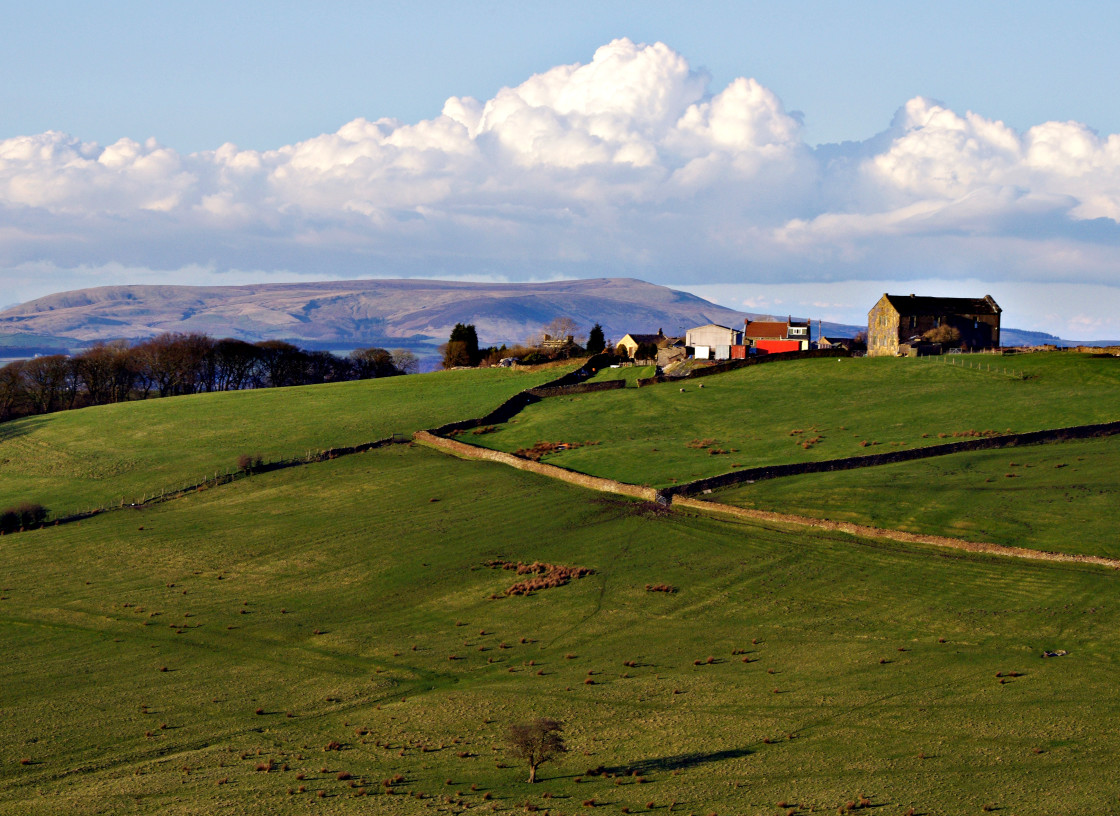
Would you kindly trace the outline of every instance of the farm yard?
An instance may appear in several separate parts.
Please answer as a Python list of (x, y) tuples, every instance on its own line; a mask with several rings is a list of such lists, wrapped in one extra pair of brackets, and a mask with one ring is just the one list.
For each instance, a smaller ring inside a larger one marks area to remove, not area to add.
[[(6, 660), (0, 671), (0, 813), (453, 812), (776, 814), (868, 810), (884, 814), (1109, 812), (1120, 796), (1110, 738), (1120, 724), (1110, 671), (1120, 655), (1116, 570), (946, 551), (788, 525), (721, 519), (589, 491), (492, 463), (456, 459), (420, 446), (398, 445), (256, 476), (172, 501), (1, 537), (5, 563), (0, 609)], [(1116, 419), (1120, 373), (1110, 360), (1057, 354), (1015, 360), (1031, 377), (1022, 381), (908, 360), (820, 360), (761, 366), (686, 384), (544, 399), (491, 433), (459, 437), (474, 444), (528, 447), (543, 440), (599, 443), (547, 455), (544, 460), (625, 480), (662, 485), (743, 465), (858, 454), (862, 442), (932, 444), (954, 434), (1010, 427), (1017, 431)], [(1113, 438), (979, 453), (741, 486), (705, 498), (1044, 548), (1115, 553), (1117, 448)], [(70, 432), (34, 425), (0, 438), (0, 459), (45, 435), (38, 480), (4, 489), (15, 500), (39, 486), (96, 500), (142, 484), (146, 472), (171, 481), (197, 479), (245, 447), (285, 456), (308, 444), (328, 448), (477, 415), (556, 372), (505, 379), (457, 372), (354, 384), (361, 392), (282, 391), (238, 393), (237, 426), (187, 451), (180, 441), (205, 397), (124, 405), (135, 413), (116, 427), (155, 428), (147, 440), (136, 430), (134, 463), (92, 481), (65, 469), (67, 458), (103, 462), (95, 410), (69, 412)], [(564, 720), (569, 753), (542, 767), (533, 786), (503, 737), (509, 725), (541, 715)], [(507, 594), (523, 577), (501, 563), (567, 566), (572, 579), (524, 594)]]

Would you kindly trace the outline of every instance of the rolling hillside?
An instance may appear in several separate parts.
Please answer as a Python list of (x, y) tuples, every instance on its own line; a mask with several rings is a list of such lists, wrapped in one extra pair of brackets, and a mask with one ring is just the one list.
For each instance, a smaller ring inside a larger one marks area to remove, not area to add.
[[(1120, 724), (1111, 671), (1120, 656), (1116, 570), (977, 555), (770, 523), (722, 520), (596, 493), (491, 463), (461, 460), (418, 446), (400, 445), (259, 475), (166, 502), (1, 537), (5, 568), (0, 584), (0, 814), (439, 813), (780, 814), (836, 813), (921, 814), (1109, 812), (1120, 793), (1111, 738)], [(0, 438), (7, 476), (33, 451), (42, 489), (88, 491), (73, 462), (99, 462), (101, 495), (153, 478), (193, 477), (252, 441), (282, 449), (400, 431), (483, 412), (526, 383), (467, 371), (339, 386), (242, 393), (234, 408), (204, 396), (135, 403), (112, 425), (99, 410), (72, 411), (66, 431), (32, 423)], [(1068, 447), (1077, 474), (1044, 458), (1021, 458), (1036, 492), (1044, 479), (1092, 486), (1101, 530), (1116, 529), (1114, 504), (1096, 499), (1098, 473), (1115, 470), (1115, 447)], [(542, 769), (533, 786), (503, 737), (509, 725), (539, 716), (562, 719), (570, 751)], [(524, 596), (506, 593), (523, 576), (501, 566), (516, 562), (586, 567), (592, 573)], [(594, 400), (622, 395), (650, 398), (657, 388), (580, 396), (602, 439), (625, 415)], [(648, 404), (645, 446), (668, 448), (677, 402)], [(1019, 384), (1088, 381), (1109, 375), (1073, 368), (1045, 371)], [(969, 394), (948, 379), (929, 394), (966, 418)], [(957, 504), (973, 501), (967, 468), (941, 477)], [(848, 369), (851, 392), (881, 387), (882, 368)], [(760, 382), (708, 377), (704, 390), (758, 393)], [(1061, 525), (1067, 502), (1032, 505), (1033, 521)], [(841, 402), (821, 422), (855, 427), (861, 406)], [(750, 373), (778, 381), (806, 372), (776, 364)], [(111, 438), (128, 426), (120, 469), (110, 467)], [(881, 494), (873, 481), (851, 501), (872, 509)], [(233, 427), (194, 435), (204, 415)], [(1012, 496), (1027, 476), (988, 484)]]

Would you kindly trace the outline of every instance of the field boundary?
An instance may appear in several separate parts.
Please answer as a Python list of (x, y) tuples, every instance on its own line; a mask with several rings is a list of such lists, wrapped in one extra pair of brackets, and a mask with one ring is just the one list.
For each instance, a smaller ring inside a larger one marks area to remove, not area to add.
[(692, 509), (710, 515), (725, 515), (757, 521), (773, 522), (841, 532), (857, 536), (891, 540), (902, 543), (920, 544), (993, 555), (1057, 562), (1091, 564), (1120, 570), (1120, 559), (1099, 556), (1072, 554), (984, 542), (978, 542), (935, 535), (912, 533), (905, 531), (811, 517), (745, 508), (682, 496), (673, 496), (672, 506)]
[[(330, 460), (342, 456), (364, 452), (392, 444), (410, 443), (413, 437), (406, 434), (395, 434), (375, 441), (317, 451), (309, 451), (303, 456), (286, 458), (258, 464), (246, 469), (231, 470), (200, 480), (141, 497), (134, 501), (126, 501), (123, 497), (116, 503), (53, 516), (32, 529), (81, 521), (104, 513), (126, 509), (139, 509), (181, 497), (197, 491), (225, 485), (237, 480), (288, 468)], [(537, 386), (518, 392), (482, 418), (463, 420), (441, 426), (436, 432), (443, 433), (503, 422), (519, 413), (525, 406), (543, 398), (612, 389), (620, 387), (612, 383), (593, 384), (584, 382), (594, 370), (612, 359), (609, 355), (594, 355), (579, 368)]]
[(763, 466), (741, 470), (671, 486), (660, 490), (661, 495), (668, 497), (693, 494), (757, 481), (812, 473), (829, 472), (871, 467), (967, 452), (1044, 444), (1120, 434), (1120, 421), (1110, 422), (995, 436), (867, 455), (808, 462)]
[(472, 445), (437, 435), (429, 431), (417, 431), (412, 437), (417, 443), (444, 451), (460, 458), (498, 462), (520, 470), (534, 473), (597, 491), (619, 494), (650, 501), (659, 501), (658, 491), (651, 488), (588, 475), (519, 457), (513, 454)]
[(817, 349), (805, 351), (778, 352), (744, 359), (719, 362), (714, 365), (691, 369), (688, 373), (678, 377), (661, 374), (646, 378), (640, 378), (636, 381), (639, 388), (662, 383), (672, 383), (699, 377), (710, 376), (761, 364), (802, 359), (833, 358), (846, 358), (852, 356), (848, 350), (841, 348), (836, 349)]
[(300, 457), (292, 457), (259, 464), (246, 469), (231, 470), (199, 481), (161, 492), (134, 502), (127, 502), (122, 499), (118, 504), (102, 506), (85, 511), (54, 517), (35, 528), (80, 521), (103, 513), (126, 509), (139, 509), (175, 499), (198, 491), (220, 486), (253, 476), (334, 459), (342, 456), (365, 452), (393, 444), (406, 444), (412, 440), (408, 435), (394, 434), (388, 437), (371, 442), (307, 453)]

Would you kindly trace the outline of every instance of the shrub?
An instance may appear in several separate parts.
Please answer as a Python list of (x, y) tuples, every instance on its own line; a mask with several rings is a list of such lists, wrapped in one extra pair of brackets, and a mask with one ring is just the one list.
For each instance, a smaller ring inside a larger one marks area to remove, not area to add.
[(0, 511), (0, 533), (10, 533), (40, 525), (45, 521), (48, 512), (46, 508), (38, 503), (25, 502), (19, 504)]
[(247, 454), (243, 453), (237, 457), (237, 464), (238, 470), (248, 472), (258, 469), (263, 465), (263, 456), (259, 454)]

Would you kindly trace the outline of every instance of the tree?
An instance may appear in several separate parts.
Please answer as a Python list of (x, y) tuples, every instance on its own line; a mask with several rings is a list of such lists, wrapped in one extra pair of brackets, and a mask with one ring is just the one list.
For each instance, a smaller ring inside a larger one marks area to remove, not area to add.
[(273, 387), (279, 387), (297, 384), (302, 362), (303, 352), (293, 344), (277, 340), (269, 340), (255, 343), (259, 359), (260, 370), (266, 385)]
[(958, 329), (948, 324), (943, 324), (926, 332), (922, 336), (924, 339), (932, 343), (941, 343), (945, 345), (956, 345), (960, 340), (961, 335)]
[(0, 422), (18, 415), (27, 396), (23, 380), (22, 373), (24, 362), (16, 360), (0, 368)]
[(591, 354), (597, 354), (603, 352), (605, 348), (605, 340), (603, 330), (600, 324), (596, 323), (590, 331), (586, 347), (587, 352)]
[(450, 334), (448, 342), (440, 347), (443, 358), (443, 368), (448, 369), (459, 366), (476, 366), (480, 360), (477, 332), (474, 325), (457, 323)]
[(395, 349), (391, 351), (392, 363), (399, 373), (404, 374), (416, 374), (419, 370), (419, 361), (416, 355), (412, 352), (406, 349)]
[(560, 733), (563, 729), (563, 722), (549, 718), (538, 718), (530, 723), (514, 724), (509, 729), (507, 740), (515, 756), (526, 761), (529, 766), (529, 783), (535, 783), (537, 767), (568, 750)]
[(355, 349), (351, 351), (349, 358), (359, 379), (364, 379), (393, 376), (399, 373), (393, 361), (392, 355), (388, 350), (377, 347)]

